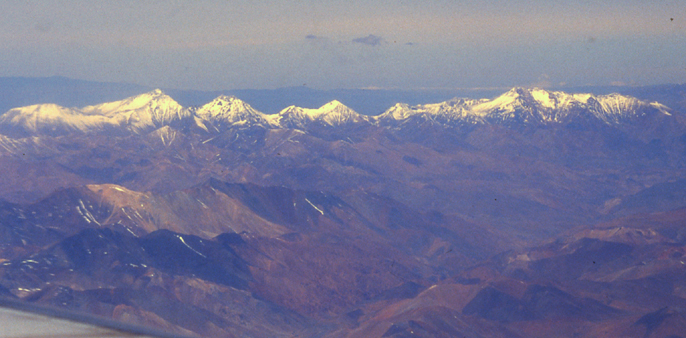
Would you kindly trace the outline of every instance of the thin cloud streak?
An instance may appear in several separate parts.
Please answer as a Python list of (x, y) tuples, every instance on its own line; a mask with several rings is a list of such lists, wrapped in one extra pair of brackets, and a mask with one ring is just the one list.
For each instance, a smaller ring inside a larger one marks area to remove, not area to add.
[(385, 43), (385, 40), (381, 37), (370, 34), (369, 36), (363, 37), (353, 39), (352, 42), (366, 45), (374, 47), (379, 46)]

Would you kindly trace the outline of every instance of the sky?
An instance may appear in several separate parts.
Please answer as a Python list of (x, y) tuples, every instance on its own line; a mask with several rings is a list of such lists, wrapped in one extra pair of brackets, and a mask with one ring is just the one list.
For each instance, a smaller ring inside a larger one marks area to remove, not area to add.
[(42, 77), (55, 75), (94, 81), (134, 83), (154, 87), (203, 90), (262, 89), (302, 86), (318, 89), (355, 88), (401, 89), (502, 88), (517, 86), (645, 85), (686, 82), (686, 0), (535, 1), (531, 0), (430, 1), (351, 0), (181, 1), (108, 1), (81, 0), (61, 1), (21, 1), (3, 0), (0, 15), (0, 76)]

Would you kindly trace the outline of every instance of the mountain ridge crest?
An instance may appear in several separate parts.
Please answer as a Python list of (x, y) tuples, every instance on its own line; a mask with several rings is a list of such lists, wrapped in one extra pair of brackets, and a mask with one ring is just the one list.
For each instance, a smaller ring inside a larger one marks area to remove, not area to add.
[(207, 130), (206, 123), (216, 127), (241, 127), (286, 128), (306, 130), (315, 124), (331, 127), (359, 124), (368, 124), (383, 127), (395, 127), (414, 119), (429, 120), (451, 126), (482, 124), (540, 124), (571, 123), (577, 120), (595, 120), (606, 125), (618, 125), (649, 114), (672, 115), (672, 109), (657, 102), (643, 101), (633, 97), (617, 94), (600, 95), (569, 93), (535, 88), (514, 87), (508, 91), (492, 99), (454, 98), (443, 102), (413, 105), (397, 103), (378, 116), (363, 116), (337, 100), (333, 100), (317, 108), (305, 108), (292, 105), (275, 114), (266, 115), (235, 96), (221, 95), (199, 107), (183, 107), (161, 90), (157, 89), (121, 100), (78, 108), (69, 108), (50, 103), (13, 108), (0, 117), (0, 132), (7, 131), (13, 135), (57, 135), (73, 133), (89, 133), (124, 129), (133, 133), (139, 134), (187, 120), (193, 120)]

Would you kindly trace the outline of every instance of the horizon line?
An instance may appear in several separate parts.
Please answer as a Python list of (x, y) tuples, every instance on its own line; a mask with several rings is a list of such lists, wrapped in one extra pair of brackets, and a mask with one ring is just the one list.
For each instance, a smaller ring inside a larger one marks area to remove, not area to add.
[(356, 90), (371, 91), (425, 92), (436, 91), (485, 91), (508, 90), (514, 88), (568, 89), (581, 88), (635, 88), (665, 86), (677, 86), (686, 85), (686, 82), (678, 83), (670, 83), (648, 84), (626, 83), (593, 84), (573, 85), (564, 84), (560, 85), (536, 84), (497, 86), (483, 86), (469, 87), (459, 86), (453, 87), (447, 86), (406, 88), (391, 86), (393, 87), (371, 86), (346, 88), (344, 87), (325, 89), (309, 87), (305, 85), (297, 86), (288, 86), (272, 88), (258, 88), (204, 89), (183, 88), (140, 84), (130, 82), (110, 81), (102, 81), (73, 78), (61, 75), (53, 75), (51, 76), (0, 76), (0, 80), (5, 79), (23, 79), (30, 80), (53, 79), (61, 79), (92, 83), (124, 85), (135, 86), (146, 88), (151, 90), (160, 89), (164, 91), (181, 91), (211, 93), (219, 92), (242, 91), (273, 91), (287, 89), (294, 89), (301, 88), (314, 91), (326, 92), (337, 91), (352, 91)]

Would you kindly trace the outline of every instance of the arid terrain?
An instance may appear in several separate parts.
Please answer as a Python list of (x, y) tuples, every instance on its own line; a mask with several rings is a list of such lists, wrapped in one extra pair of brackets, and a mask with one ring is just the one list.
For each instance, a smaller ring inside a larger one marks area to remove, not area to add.
[(235, 97), (221, 96), (203, 106), (183, 107), (159, 89), (124, 100), (76, 109), (47, 104), (11, 109), (0, 118), (0, 296), (97, 315), (183, 334), (216, 337), (676, 337), (686, 333), (686, 122), (684, 112), (653, 101), (618, 95), (571, 94), (535, 89), (515, 88), (493, 99), (460, 99), (414, 106), (399, 103), (378, 116), (361, 115), (336, 100), (316, 109), (289, 106), (277, 114), (264, 114)]

